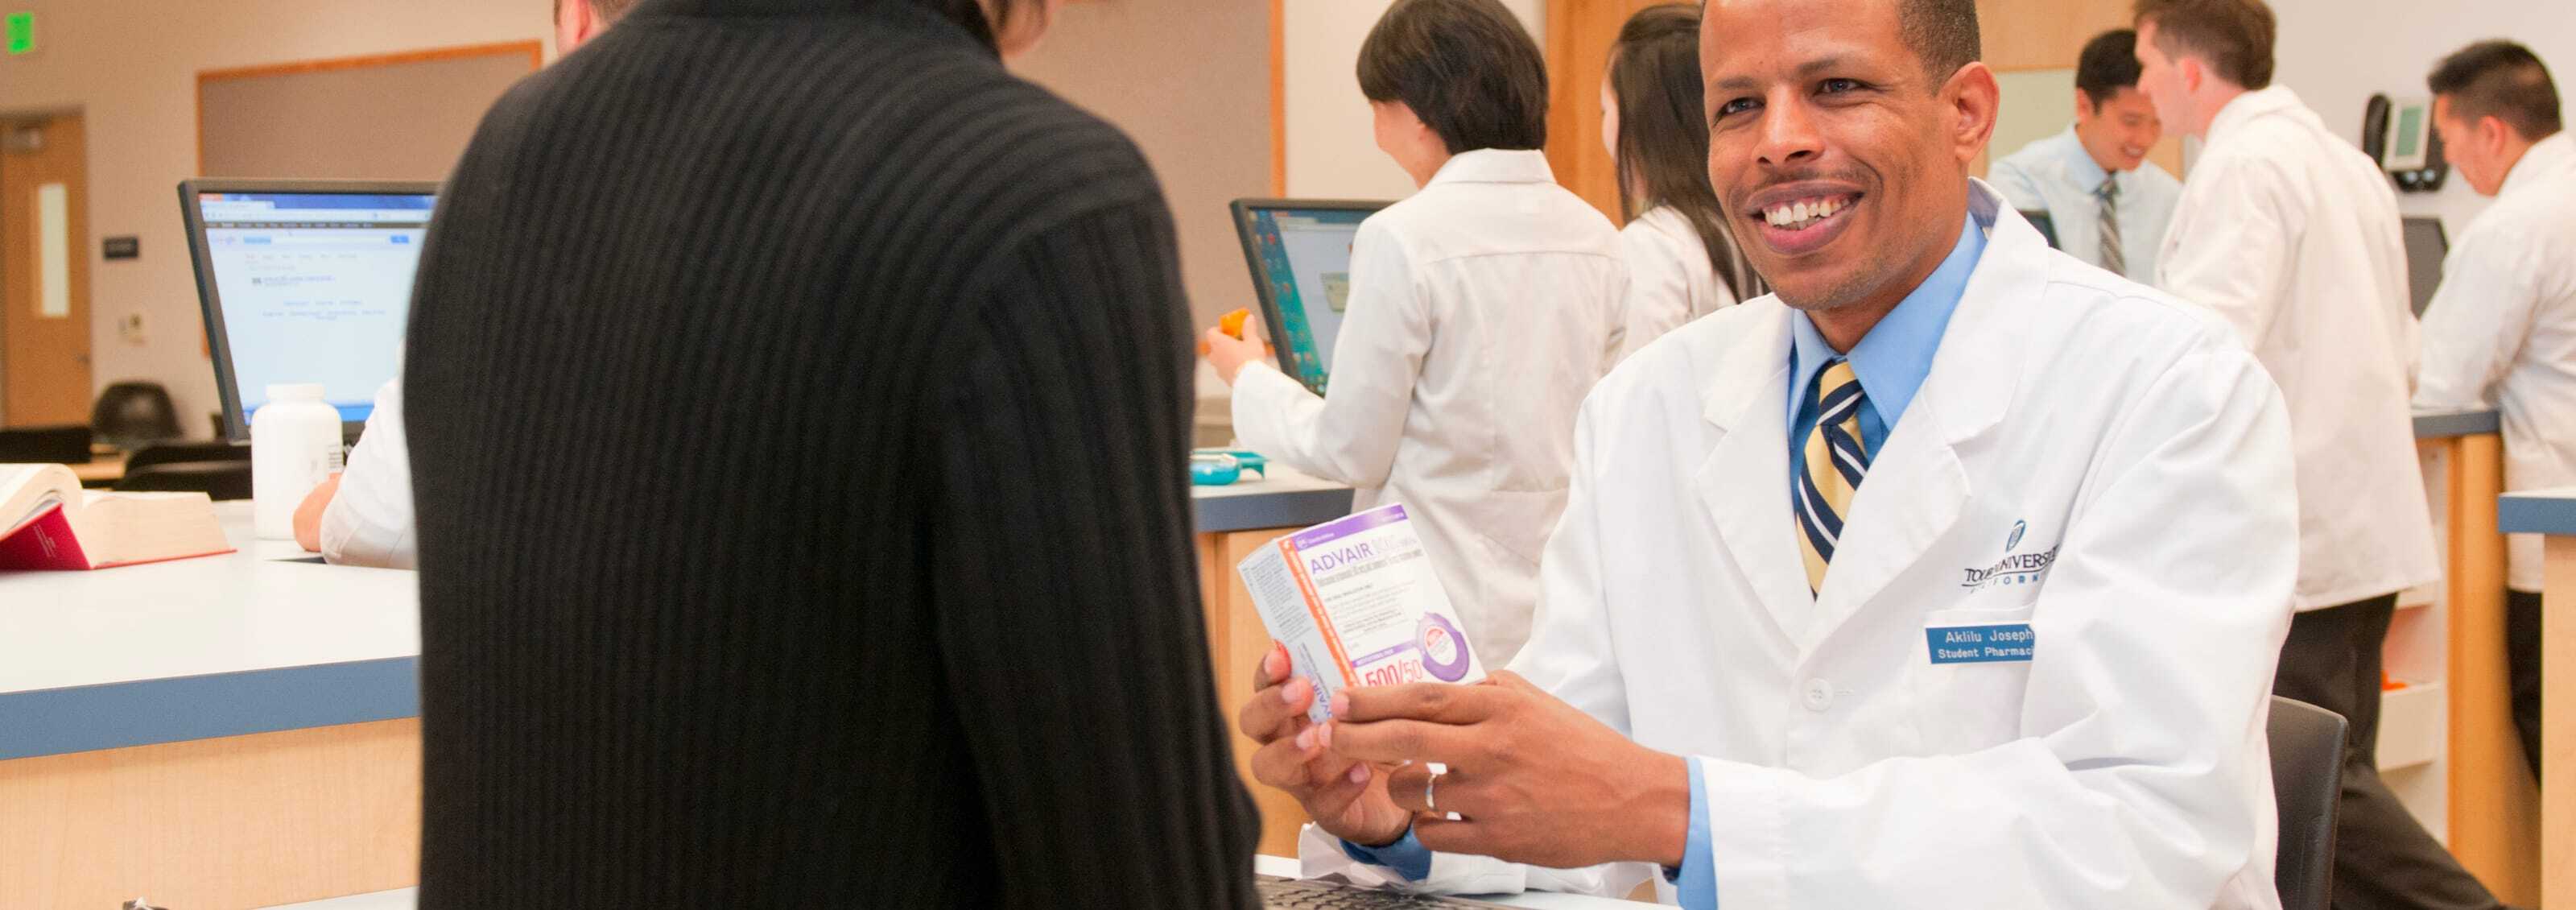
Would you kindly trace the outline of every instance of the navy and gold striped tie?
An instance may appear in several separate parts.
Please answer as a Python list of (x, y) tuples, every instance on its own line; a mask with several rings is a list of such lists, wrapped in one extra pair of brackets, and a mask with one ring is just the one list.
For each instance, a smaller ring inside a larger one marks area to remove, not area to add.
[(1812, 593), (1820, 589), (1843, 528), (1842, 517), (1868, 468), (1870, 456), (1861, 435), (1858, 416), (1865, 395), (1847, 359), (1835, 358), (1816, 376), (1815, 391), (1817, 422), (1807, 435), (1803, 447), (1803, 470), (1797, 478), (1793, 496), (1805, 569)]

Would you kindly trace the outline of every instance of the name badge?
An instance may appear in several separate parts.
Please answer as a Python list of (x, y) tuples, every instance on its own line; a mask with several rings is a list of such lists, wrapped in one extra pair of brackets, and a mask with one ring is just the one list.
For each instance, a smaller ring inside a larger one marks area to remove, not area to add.
[(1991, 625), (1927, 627), (1926, 634), (1931, 664), (1948, 664), (2004, 662), (2028, 662), (2033, 659), (2035, 638), (2029, 623)]

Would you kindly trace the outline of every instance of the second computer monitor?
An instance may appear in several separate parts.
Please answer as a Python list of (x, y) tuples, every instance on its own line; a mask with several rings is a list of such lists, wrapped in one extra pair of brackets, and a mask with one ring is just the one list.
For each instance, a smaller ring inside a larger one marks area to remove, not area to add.
[(1352, 246), (1361, 223), (1389, 203), (1370, 201), (1271, 199), (1241, 199), (1230, 205), (1266, 323), (1282, 369), (1319, 395), (1328, 385), (1332, 353), (1350, 298)]
[(368, 418), (377, 390), (397, 372), (417, 263), (435, 201), (435, 183), (202, 179), (180, 183), (179, 192), (222, 404), (226, 437), (246, 440), (249, 416), (267, 402), (266, 389), (272, 383), (318, 383), (351, 428)]
[(2419, 317), (2424, 315), (2443, 279), (2443, 266), (2448, 251), (2447, 236), (2440, 218), (2425, 216), (2410, 216), (2402, 219), (2403, 241), (2407, 259), (2412, 310)]

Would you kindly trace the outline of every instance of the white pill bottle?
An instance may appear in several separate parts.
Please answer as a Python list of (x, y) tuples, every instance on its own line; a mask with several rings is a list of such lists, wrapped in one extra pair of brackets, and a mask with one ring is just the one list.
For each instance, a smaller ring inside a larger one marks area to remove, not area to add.
[(273, 384), (266, 386), (268, 403), (254, 411), (251, 420), (255, 533), (260, 539), (293, 540), (293, 518), (296, 508), (310, 491), (342, 468), (345, 455), (342, 445), (342, 419), (338, 410), (324, 401), (325, 387), (319, 384)]

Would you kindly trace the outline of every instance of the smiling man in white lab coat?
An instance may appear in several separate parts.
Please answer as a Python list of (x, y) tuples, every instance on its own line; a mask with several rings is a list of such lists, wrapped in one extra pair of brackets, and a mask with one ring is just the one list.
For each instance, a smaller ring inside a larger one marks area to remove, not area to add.
[(2338, 907), (2494, 907), (2496, 901), (2429, 835), (2378, 777), (2375, 758), (2383, 645), (2400, 591), (2440, 577), (2407, 399), (2417, 326), (2408, 304), (2406, 264), (2394, 191), (2380, 166), (2330, 129), (2286, 86), (2272, 85), (2276, 20), (2261, 0), (2141, 0), (2136, 6), (2141, 85), (2168, 127), (2205, 140), (2164, 241), (2158, 286), (2218, 315), (2265, 366), (2286, 399), (2296, 448), (2300, 555), (2295, 618), (2280, 660), (2275, 692), (2343, 714), (2351, 721), (2338, 823), (2335, 898)]
[[(2576, 433), (2562, 423), (2576, 412), (2576, 216), (2576, 140), (2562, 132), (2559, 96), (2545, 64), (2527, 48), (2505, 40), (2472, 44), (2443, 61), (2427, 80), (2436, 100), (2434, 121), (2452, 165), (2476, 192), (2498, 200), (2471, 222), (2445, 263), (2443, 282), (2425, 316), (2422, 370), (2415, 400), (2425, 408), (2450, 409), (2495, 406), (2501, 409), (2506, 455), (2506, 490), (2525, 490), (2576, 484)], [(2539, 535), (2514, 535), (2509, 545), (2507, 632), (2514, 718), (2536, 777), (2539, 770), (2542, 553)]]
[(2289, 621), (2297, 535), (2287, 414), (2259, 363), (2204, 312), (2055, 251), (1969, 170), (1991, 137), (1999, 90), (1982, 63), (1972, 0), (1711, 0), (1702, 45), (1713, 181), (1753, 260), (1777, 291), (1681, 327), (1623, 362), (1590, 396), (1577, 423), (1572, 497), (1547, 551), (1539, 622), (1527, 649), (1489, 683), (1345, 689), (1322, 726), (1304, 720), (1312, 689), (1274, 648), (1240, 717), (1258, 780), (1293, 794), (1317, 821), (1300, 844), (1307, 871), (1456, 892), (1556, 889), (1622, 894), (1647, 877), (1686, 907), (2273, 907), (2276, 821), (2264, 734), (2272, 665)]

